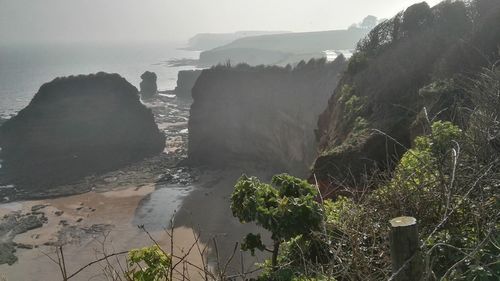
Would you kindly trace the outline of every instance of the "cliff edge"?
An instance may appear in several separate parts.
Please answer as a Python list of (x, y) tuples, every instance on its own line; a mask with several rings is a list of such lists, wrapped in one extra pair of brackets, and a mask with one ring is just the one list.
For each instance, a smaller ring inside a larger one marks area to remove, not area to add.
[(339, 74), (345, 69), (346, 61), (341, 55), (336, 61), (329, 63), (323, 59), (300, 63), (295, 67), (260, 66), (254, 67), (244, 64), (235, 66), (221, 65), (203, 71), (192, 90), (193, 102), (190, 113), (189, 126), (189, 161), (196, 165), (209, 165), (213, 167), (224, 167), (246, 163), (265, 164), (277, 171), (287, 171), (299, 175), (305, 175), (315, 156), (314, 124), (337, 83)]

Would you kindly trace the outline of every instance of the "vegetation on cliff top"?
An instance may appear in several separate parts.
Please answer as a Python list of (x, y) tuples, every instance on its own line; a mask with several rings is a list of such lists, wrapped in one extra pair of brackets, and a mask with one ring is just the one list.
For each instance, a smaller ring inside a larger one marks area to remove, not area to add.
[(200, 54), (200, 63), (204, 65), (214, 65), (229, 60), (235, 63), (246, 63), (252, 65), (266, 64), (271, 65), (278, 65), (295, 64), (303, 60), (325, 57), (324, 50), (350, 50), (355, 48), (357, 42), (368, 33), (371, 28), (376, 24), (377, 18), (373, 16), (368, 16), (358, 25), (352, 25), (349, 29), (312, 32), (288, 33), (262, 35), (240, 38), (222, 46), (205, 51)]
[(349, 61), (348, 67), (329, 102), (327, 109), (321, 115), (318, 122), (317, 137), (320, 143), (320, 156), (316, 161), (313, 171), (323, 188), (334, 188), (341, 183), (353, 186), (362, 181), (366, 172), (395, 168), (391, 163), (397, 162), (416, 135), (423, 133), (422, 117), (424, 106), (430, 118), (455, 121), (458, 116), (457, 111), (465, 103), (463, 81), (477, 73), (483, 67), (488, 67), (500, 57), (498, 47), (500, 40), (500, 2), (488, 0), (471, 1), (444, 1), (431, 9), (425, 2), (413, 6), (376, 26), (358, 45), (355, 53)]
[[(417, 218), (420, 234), (419, 254), (411, 257), (421, 259), (423, 264), (422, 280), (470, 280), (491, 281), (500, 279), (500, 213), (499, 208), (500, 162), (500, 66), (496, 62), (500, 56), (500, 3), (495, 0), (445, 1), (431, 9), (426, 3), (417, 4), (378, 26), (358, 45), (357, 52), (349, 62), (346, 72), (318, 123), (318, 136), (323, 154), (317, 159), (313, 172), (320, 179), (317, 187), (286, 174), (274, 176), (271, 184), (261, 183), (257, 178), (242, 176), (236, 184), (231, 200), (231, 211), (242, 223), (254, 222), (271, 232), (272, 248), (267, 248), (259, 234), (248, 234), (242, 245), (242, 250), (262, 250), (272, 252), (272, 257), (261, 265), (260, 280), (397, 280), (398, 273), (391, 270), (388, 220), (400, 216), (411, 216)], [(130, 280), (172, 280), (172, 256), (155, 246), (129, 252)], [(299, 64), (296, 68), (260, 67), (220, 65), (204, 72), (194, 88), (201, 87), (209, 75), (228, 74), (231, 82), (242, 74), (297, 73), (304, 67), (324, 66), (313, 61)], [(230, 99), (235, 92), (227, 91), (223, 108), (211, 108), (206, 112), (217, 113), (233, 105)], [(325, 199), (318, 190), (326, 191), (325, 186), (339, 187), (344, 190)], [(224, 118), (218, 118), (224, 131), (241, 133), (248, 130), (228, 128)], [(199, 88), (194, 91), (195, 107), (200, 100), (213, 98), (200, 94)], [(211, 275), (210, 280), (228, 280), (221, 270), (219, 275)], [(222, 142), (208, 140), (204, 145), (212, 149)], [(256, 134), (251, 130), (243, 139), (254, 138)], [(192, 117), (191, 123), (203, 119), (202, 115)], [(242, 151), (235, 144), (229, 144), (235, 151)], [(214, 156), (205, 151), (197, 156)], [(280, 154), (270, 154), (270, 162)], [(198, 142), (207, 140), (199, 136)], [(254, 151), (247, 155), (260, 155)]]
[[(427, 133), (416, 138), (413, 147), (405, 152), (393, 172), (389, 174), (378, 174), (368, 185), (377, 187), (375, 191), (365, 189), (348, 197), (340, 196), (334, 200), (317, 198), (321, 205), (311, 208), (321, 219), (307, 220), (308, 229), (304, 232), (293, 232), (302, 228), (294, 228), (282, 243), (278, 257), (261, 265), (263, 269), (260, 280), (399, 280), (391, 270), (389, 247), (389, 219), (401, 216), (411, 216), (417, 218), (420, 237), (419, 255), (424, 265), (423, 280), (497, 280), (500, 276), (500, 255), (498, 229), (500, 225), (499, 198), (500, 176), (500, 141), (498, 116), (500, 116), (500, 71), (485, 70), (481, 79), (475, 82), (474, 90), (469, 93), (476, 102), (471, 117), (462, 129), (448, 121), (437, 121), (427, 125)], [(259, 192), (273, 187), (259, 183), (257, 179), (243, 177), (236, 185), (233, 198), (239, 198), (242, 188), (250, 182), (255, 189), (251, 192), (245, 192), (245, 198), (250, 198), (253, 206), (233, 199), (233, 204), (237, 210), (250, 210), (257, 208), (255, 215), (273, 206), (273, 196), (261, 197)], [(299, 202), (317, 194), (311, 185), (299, 194), (290, 194), (279, 199), (286, 202), (295, 202), (304, 207), (309, 205)], [(298, 219), (294, 218), (257, 216), (270, 225), (264, 227), (272, 231), (280, 225), (293, 225)], [(305, 214), (288, 207), (287, 211), (300, 215)], [(301, 183), (299, 179), (288, 179), (292, 182)]]
[[(263, 264), (262, 280), (324, 279), (329, 280), (392, 280), (397, 276), (392, 273), (389, 249), (389, 220), (400, 215), (417, 217), (420, 233), (420, 256), (424, 265), (423, 280), (498, 280), (500, 273), (499, 261), (500, 256), (498, 228), (500, 224), (500, 215), (498, 202), (500, 182), (500, 71), (495, 63), (500, 57), (500, 3), (496, 1), (479, 0), (470, 2), (446, 1), (431, 9), (426, 3), (417, 4), (378, 26), (361, 42), (325, 113), (320, 117), (318, 137), (321, 141), (323, 154), (319, 157), (313, 172), (319, 177), (322, 190), (328, 185), (341, 188), (346, 196), (332, 196), (334, 201), (326, 200), (323, 204), (325, 229), (311, 228), (311, 232), (290, 237), (281, 245), (278, 266), (271, 260)], [(275, 225), (286, 222), (274, 220)], [(247, 195), (256, 196), (257, 192)]]

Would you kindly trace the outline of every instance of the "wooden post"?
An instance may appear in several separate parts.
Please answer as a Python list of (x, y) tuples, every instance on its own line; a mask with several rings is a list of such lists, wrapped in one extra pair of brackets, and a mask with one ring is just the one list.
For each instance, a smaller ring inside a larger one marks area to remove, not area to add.
[(412, 217), (398, 217), (391, 220), (390, 245), (392, 265), (392, 272), (393, 274), (390, 280), (403, 281), (417, 281), (422, 279), (424, 272), (424, 264), (420, 253), (419, 246), (420, 246), (416, 219)]

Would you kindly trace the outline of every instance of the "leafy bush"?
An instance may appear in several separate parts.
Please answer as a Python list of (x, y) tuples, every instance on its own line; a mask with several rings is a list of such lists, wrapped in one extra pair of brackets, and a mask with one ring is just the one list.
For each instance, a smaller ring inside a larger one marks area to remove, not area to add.
[(233, 215), (239, 219), (242, 223), (253, 222), (270, 231), (272, 235), (273, 245), (273, 249), (267, 249), (263, 244), (259, 235), (249, 234), (242, 245), (242, 249), (249, 250), (253, 253), (254, 249), (266, 250), (272, 253), (272, 264), (273, 270), (277, 269), (277, 263), (279, 248), (282, 243), (300, 235), (309, 236), (313, 232), (319, 230), (323, 215), (321, 207), (319, 203), (314, 200), (317, 193), (316, 189), (305, 181), (296, 178), (286, 174), (273, 176), (272, 181), (273, 186), (260, 182), (257, 178), (244, 175), (239, 179), (235, 186), (235, 189), (231, 197), (231, 208)]
[[(478, 129), (471, 124), (465, 132), (450, 122), (437, 121), (430, 126), (430, 133), (416, 138), (413, 147), (406, 152), (388, 180), (376, 179), (379, 189), (351, 198), (340, 196), (333, 201), (327, 200), (323, 203), (326, 232), (308, 236), (305, 240), (301, 235), (285, 242), (278, 261), (285, 265), (274, 275), (264, 274), (268, 280), (290, 280), (298, 276), (329, 276), (338, 280), (388, 280), (391, 275), (388, 240), (389, 234), (389, 219), (403, 215), (417, 217), (426, 265), (425, 280), (441, 279), (446, 280), (497, 280), (500, 275), (499, 256), (499, 235), (498, 188), (500, 184), (500, 153), (496, 150), (495, 156), (478, 162), (476, 155), (467, 149), (471, 144), (471, 133)], [(316, 245), (321, 245), (323, 251), (318, 253)], [(479, 104), (476, 110), (485, 111)], [(278, 279), (286, 276), (290, 279)]]
[(169, 280), (168, 273), (172, 262), (171, 257), (165, 254), (162, 249), (155, 245), (154, 246), (131, 250), (128, 255), (128, 265), (130, 268), (127, 272), (127, 278), (132, 281), (154, 281)]

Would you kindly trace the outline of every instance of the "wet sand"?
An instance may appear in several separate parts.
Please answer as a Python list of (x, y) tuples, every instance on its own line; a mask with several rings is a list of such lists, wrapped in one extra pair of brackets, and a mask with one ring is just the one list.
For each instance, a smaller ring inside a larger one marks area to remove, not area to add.
[[(193, 244), (196, 236), (200, 235), (201, 247), (208, 246), (210, 250), (207, 258), (212, 269), (217, 268), (217, 261), (223, 266), (234, 252), (235, 246), (249, 232), (262, 233), (265, 241), (269, 239), (267, 232), (252, 224), (242, 225), (230, 212), (230, 197), (235, 183), (242, 173), (258, 176), (267, 182), (274, 173), (263, 168), (248, 169), (247, 165), (221, 170), (206, 170), (193, 184), (194, 177), (188, 175), (191, 171), (180, 171), (174, 166), (185, 157), (187, 138), (186, 121), (189, 115), (188, 104), (169, 102), (160, 102), (151, 105), (159, 126), (167, 135), (166, 154), (96, 178), (78, 185), (67, 187), (77, 190), (71, 193), (86, 193), (43, 200), (35, 200), (0, 204), (0, 218), (6, 214), (18, 211), (25, 213), (31, 212), (31, 207), (37, 205), (48, 205), (39, 211), (44, 213), (48, 221), (41, 227), (16, 236), (14, 242), (33, 246), (33, 249), (17, 249), (16, 255), (19, 260), (11, 266), (5, 264), (0, 266), (0, 281), (5, 277), (7, 281), (48, 281), (61, 280), (58, 266), (45, 255), (56, 258), (54, 245), (63, 240), (69, 243), (63, 247), (67, 268), (70, 274), (86, 264), (101, 257), (104, 249), (108, 254), (151, 245), (154, 243), (137, 225), (144, 224), (154, 238), (166, 251), (170, 250), (170, 238), (162, 228), (169, 222), (173, 209), (179, 209), (175, 217), (174, 254), (183, 255)], [(257, 258), (241, 252), (238, 245), (232, 261), (228, 266), (228, 273), (233, 274), (254, 269), (255, 262), (262, 262), (266, 256), (258, 253)], [(87, 268), (71, 280), (106, 280), (103, 271), (104, 262)], [(201, 257), (196, 247), (187, 258), (190, 262), (198, 266), (202, 265)], [(189, 270), (190, 280), (202, 280), (198, 270), (191, 266)], [(172, 185), (156, 184), (158, 180), (169, 174)], [(58, 189), (54, 196), (59, 196), (70, 193), (64, 188), (62, 192)], [(125, 257), (121, 255), (119, 260), (124, 264)], [(214, 246), (214, 238), (217, 243), (217, 252)]]
[[(259, 176), (263, 180), (269, 180), (266, 172), (254, 173), (247, 169), (234, 168), (230, 169), (205, 171), (193, 185), (185, 188), (187, 196), (176, 201), (170, 194), (179, 194), (179, 190), (157, 189), (153, 183), (139, 187), (132, 186), (104, 192), (90, 192), (83, 194), (44, 200), (18, 202), (0, 205), (0, 217), (13, 211), (30, 212), (33, 205), (48, 205), (41, 210), (49, 220), (41, 227), (16, 236), (13, 242), (31, 245), (38, 247), (33, 249), (18, 249), (16, 253), (19, 260), (13, 266), (0, 265), (0, 277), (5, 276), (8, 281), (17, 280), (25, 280), (52, 281), (60, 279), (59, 268), (44, 253), (49, 254), (55, 258), (55, 247), (45, 245), (55, 243), (61, 239), (61, 231), (69, 244), (63, 246), (68, 272), (73, 272), (84, 265), (101, 257), (104, 248), (108, 254), (151, 245), (154, 243), (137, 225), (144, 224), (154, 238), (168, 253), (170, 248), (170, 239), (161, 224), (170, 219), (168, 213), (174, 213), (170, 210), (161, 209), (161, 205), (181, 204), (175, 216), (174, 254), (182, 255), (194, 244), (195, 236), (200, 235), (200, 245), (207, 245), (209, 249), (207, 260), (212, 270), (217, 268), (217, 260), (222, 267), (233, 254), (236, 243), (240, 242), (248, 232), (262, 233), (265, 241), (269, 241), (269, 236), (266, 231), (252, 224), (242, 224), (232, 216), (230, 208), (230, 196), (237, 180), (245, 170), (247, 174)], [(233, 259), (227, 267), (228, 274), (236, 274), (255, 269), (255, 264), (264, 260), (267, 256), (259, 252), (255, 258), (240, 250), (238, 244)], [(72, 280), (106, 280), (102, 267), (104, 262), (83, 271)], [(202, 260), (196, 247), (186, 259), (202, 268)], [(81, 229), (91, 229), (94, 225), (110, 226), (101, 233), (86, 233)], [(191, 265), (190, 269), (191, 280), (199, 280), (202, 275)], [(66, 221), (71, 230), (65, 230), (60, 221)], [(217, 252), (214, 246), (214, 238), (217, 243)], [(160, 192), (167, 192), (165, 199)], [(120, 256), (120, 262), (124, 262), (124, 256)]]
[[(32, 245), (37, 248), (31, 249), (18, 249), (16, 253), (19, 260), (12, 266), (0, 265), (0, 280), (3, 275), (8, 281), (17, 280), (28, 280), (51, 281), (60, 279), (58, 266), (49, 259), (45, 254), (55, 258), (55, 247), (46, 244), (56, 243), (63, 227), (60, 222), (65, 221), (71, 226), (81, 229), (90, 228), (94, 225), (111, 225), (108, 232), (85, 235), (77, 231), (78, 237), (72, 237), (72, 232), (68, 231), (68, 243), (63, 248), (66, 262), (69, 273), (96, 259), (101, 257), (104, 249), (108, 254), (151, 245), (153, 244), (146, 234), (133, 223), (136, 211), (141, 200), (154, 191), (154, 185), (148, 185), (140, 188), (130, 187), (119, 190), (100, 193), (94, 192), (54, 199), (22, 202), (0, 205), (0, 216), (13, 211), (30, 212), (32, 206), (43, 204), (48, 206), (40, 210), (49, 220), (44, 226), (16, 236), (14, 242)], [(174, 231), (175, 245), (174, 253), (180, 255), (192, 246), (195, 240), (193, 231), (186, 227), (178, 227)], [(83, 271), (72, 280), (106, 280), (102, 268), (104, 262)], [(163, 248), (169, 249), (170, 239), (166, 232), (162, 230), (151, 231), (153, 238), (158, 241)], [(187, 257), (190, 262), (201, 265), (201, 258), (196, 250)], [(191, 268), (192, 281), (198, 279), (198, 274)], [(119, 258), (124, 265), (124, 255)], [(63, 215), (56, 215), (59, 211), (63, 211)]]
[[(264, 181), (269, 181), (272, 173), (268, 172), (264, 169), (255, 169), (247, 167), (234, 167), (222, 170), (209, 170), (202, 174), (197, 188), (183, 201), (183, 204), (176, 217), (177, 225), (181, 225), (185, 227), (190, 227), (196, 230), (201, 234), (202, 242), (211, 246), (212, 250), (210, 254), (209, 259), (212, 265), (216, 264), (217, 257), (214, 249), (214, 237), (217, 242), (219, 258), (219, 262), (223, 264), (226, 263), (233, 253), (236, 243), (240, 243), (248, 233), (261, 233), (263, 238), (263, 242), (269, 244), (270, 240), (270, 235), (266, 230), (259, 227), (252, 223), (248, 224), (241, 224), (237, 218), (233, 217), (230, 207), (230, 198), (236, 182), (243, 173), (254, 176), (257, 176)], [(228, 270), (230, 274), (252, 271), (256, 269), (255, 263), (261, 263), (268, 257), (268, 253), (264, 253), (257, 251), (255, 257), (251, 256), (248, 252), (242, 252), (238, 244), (233, 260), (229, 263)]]

